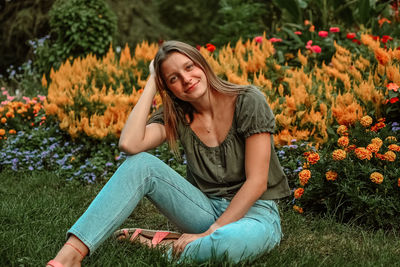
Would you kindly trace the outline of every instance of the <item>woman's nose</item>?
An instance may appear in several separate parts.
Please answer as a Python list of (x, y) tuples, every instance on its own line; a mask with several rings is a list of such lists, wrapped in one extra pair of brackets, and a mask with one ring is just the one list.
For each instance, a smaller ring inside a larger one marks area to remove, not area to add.
[(182, 78), (184, 83), (190, 83), (191, 79), (190, 75), (188, 74), (182, 74)]

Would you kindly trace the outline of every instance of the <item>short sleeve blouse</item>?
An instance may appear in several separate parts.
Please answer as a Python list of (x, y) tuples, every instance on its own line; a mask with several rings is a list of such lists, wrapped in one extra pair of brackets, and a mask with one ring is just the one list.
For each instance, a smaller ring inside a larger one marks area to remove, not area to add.
[[(271, 154), (268, 178), (268, 188), (259, 199), (276, 199), (284, 197), (290, 194), (288, 183), (274, 149), (273, 135), (275, 126), (275, 119), (272, 111), (267, 103), (265, 98), (259, 90), (252, 87), (237, 96), (236, 102), (234, 118), (230, 129), (225, 139), (219, 146), (213, 147), (206, 146), (198, 137), (188, 124), (184, 122), (178, 122), (178, 133), (179, 139), (184, 149), (187, 161), (187, 180), (197, 187), (203, 192), (209, 196), (232, 198), (243, 184), (246, 179), (245, 172), (245, 139), (250, 136), (257, 133), (271, 133)], [(148, 124), (153, 123), (159, 123), (164, 124), (163, 117), (163, 110), (161, 108), (149, 118)]]

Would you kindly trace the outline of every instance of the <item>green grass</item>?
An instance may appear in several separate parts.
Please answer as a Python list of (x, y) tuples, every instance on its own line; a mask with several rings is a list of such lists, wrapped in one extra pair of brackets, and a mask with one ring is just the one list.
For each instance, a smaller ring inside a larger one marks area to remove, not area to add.
[[(1, 266), (42, 266), (55, 255), (64, 242), (65, 233), (68, 229), (85, 209), (101, 188), (101, 184), (85, 186), (75, 182), (66, 182), (61, 178), (49, 172), (15, 173), (4, 171), (0, 173), (0, 260)], [(253, 266), (400, 266), (400, 237), (398, 232), (386, 232), (382, 230), (374, 231), (355, 226), (340, 224), (329, 218), (321, 218), (297, 214), (288, 207), (281, 205), (282, 213), (282, 224), (284, 235), (281, 245), (251, 264)], [(159, 266), (176, 265), (167, 261), (160, 251), (148, 249), (137, 244), (132, 244), (125, 242), (118, 242), (110, 238), (91, 256), (84, 260), (83, 266)], [(149, 201), (143, 200), (124, 226), (176, 230), (152, 205)], [(221, 266), (221, 263), (210, 263), (207, 265)], [(243, 263), (242, 267), (250, 264)], [(231, 264), (222, 264), (226, 266)]]

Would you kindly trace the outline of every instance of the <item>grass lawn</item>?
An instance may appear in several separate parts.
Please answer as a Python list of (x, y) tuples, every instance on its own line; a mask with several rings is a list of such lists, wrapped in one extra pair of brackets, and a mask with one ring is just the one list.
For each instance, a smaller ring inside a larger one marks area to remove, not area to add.
[[(49, 172), (18, 173), (3, 171), (0, 175), (0, 266), (42, 266), (54, 256), (64, 241), (66, 231), (86, 208), (101, 188), (101, 184), (83, 186), (76, 182), (65, 182), (63, 178)], [(400, 266), (400, 233), (396, 232), (374, 231), (354, 226), (340, 224), (329, 218), (321, 218), (297, 214), (288, 207), (281, 205), (284, 236), (281, 245), (251, 264), (253, 266)], [(120, 243), (110, 238), (90, 257), (84, 260), (83, 266), (171, 266), (176, 264), (167, 261), (159, 250), (150, 250), (139, 245), (125, 242)], [(143, 200), (131, 216), (123, 226), (149, 228), (167, 229), (176, 230), (152, 205), (149, 201)], [(231, 264), (208, 263), (212, 266), (228, 266)], [(249, 263), (244, 263), (243, 266), (249, 266)]]

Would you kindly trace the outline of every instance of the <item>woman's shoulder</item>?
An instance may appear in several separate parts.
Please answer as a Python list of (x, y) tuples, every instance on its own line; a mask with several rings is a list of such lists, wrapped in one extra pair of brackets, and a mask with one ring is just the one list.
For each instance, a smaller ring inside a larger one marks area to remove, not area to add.
[(237, 100), (236, 107), (238, 109), (250, 109), (254, 108), (254, 105), (258, 106), (259, 104), (263, 105), (267, 104), (266, 98), (263, 94), (257, 87), (253, 86), (248, 86), (247, 89), (240, 93)]

